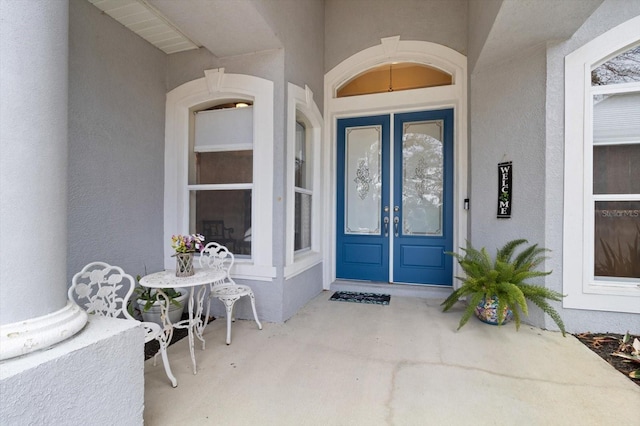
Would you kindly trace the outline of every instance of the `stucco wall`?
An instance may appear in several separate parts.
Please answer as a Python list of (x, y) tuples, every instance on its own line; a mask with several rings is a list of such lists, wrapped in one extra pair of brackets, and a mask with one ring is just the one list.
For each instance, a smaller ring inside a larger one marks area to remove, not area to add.
[[(292, 83), (304, 88), (306, 84), (314, 94), (314, 100), (321, 111), (323, 107), (323, 91), (324, 75), (323, 71), (324, 49), (324, 0), (280, 0), (276, 2), (269, 0), (254, 0), (255, 6), (271, 27), (284, 47), (284, 67), (282, 81), (285, 85), (282, 92), (278, 90), (280, 82), (276, 82), (275, 125), (274, 168), (277, 172), (274, 176), (274, 208), (273, 215), (274, 237), (274, 249), (273, 254), (275, 263), (278, 268), (278, 276), (283, 276), (283, 268), (286, 262), (286, 230), (291, 224), (286, 223), (286, 206), (295, 201), (287, 198), (288, 193), (286, 177), (287, 165), (286, 150), (287, 118), (286, 83)], [(285, 285), (283, 291), (284, 301), (283, 312), (290, 310), (301, 302), (292, 298), (294, 294), (304, 294), (305, 290)], [(317, 281), (300, 281), (298, 286), (313, 287)], [(306, 303), (310, 298), (305, 298), (302, 304)], [(289, 317), (283, 313), (283, 320)], [(281, 114), (283, 121), (277, 119)], [(283, 97), (279, 97), (281, 92)]]
[(85, 0), (70, 0), (69, 110), (68, 223), (68, 279), (88, 262), (100, 260), (121, 266), (126, 272), (135, 275), (162, 269), (163, 226), (164, 124), (166, 85), (165, 81), (166, 55), (118, 23)]
[[(545, 52), (544, 46), (539, 46), (492, 68), (471, 75), (471, 136), (470, 141), (471, 163), (471, 239), (474, 245), (480, 247), (485, 246), (491, 251), (505, 242), (517, 238), (526, 238), (532, 243), (542, 243), (544, 238), (544, 164)], [(497, 164), (504, 161), (513, 161), (513, 191), (511, 219), (497, 219), (498, 173)]]
[(353, 54), (380, 43), (380, 38), (400, 35), (401, 40), (417, 40), (428, 41), (449, 47), (463, 54), (467, 55), (467, 0), (392, 0), (325, 0), (325, 54), (324, 71), (328, 71)]
[[(144, 333), (138, 322), (91, 316), (89, 323), (73, 338), (61, 343), (46, 351), (41, 351), (3, 362), (0, 375), (0, 393), (2, 400), (0, 407), (0, 422), (4, 425), (142, 425), (144, 404), (144, 359), (143, 355)], [(166, 387), (171, 386), (167, 378)], [(160, 362), (157, 368), (163, 368)]]
[(289, 319), (310, 300), (323, 291), (322, 280), (322, 265), (319, 264), (289, 279), (284, 282), (283, 302), (283, 320)]
[(324, 74), (323, 70), (324, 58), (324, 0), (280, 0), (276, 2), (269, 0), (253, 0), (256, 7), (278, 36), (285, 50), (285, 64), (284, 77), (286, 82), (295, 84), (304, 88), (306, 84), (313, 92), (316, 103), (322, 112), (323, 106), (323, 88)]
[[(546, 281), (549, 287), (562, 292), (562, 266), (563, 216), (565, 212), (563, 205), (564, 151), (564, 57), (598, 36), (633, 17), (640, 15), (640, 2), (623, 0), (606, 0), (575, 34), (570, 40), (552, 45), (547, 50), (546, 128), (546, 185), (545, 189), (546, 209), (545, 245), (553, 250), (553, 256), (547, 263), (547, 267), (555, 271)], [(628, 330), (640, 330), (640, 320), (637, 315), (630, 314), (572, 309), (562, 309), (561, 314), (569, 331), (615, 332), (622, 333)]]
[(469, 22), (468, 70), (473, 71), (477, 60), (481, 53), (483, 47), (502, 4), (504, 0), (485, 0), (481, 1), (469, 1), (468, 5), (469, 9), (468, 13), (471, 18)]
[[(470, 92), (471, 104), (470, 170), (471, 180), (470, 203), (470, 242), (477, 248), (486, 247), (490, 254), (495, 255), (496, 249), (512, 239), (525, 238), (532, 244), (544, 245), (545, 211), (545, 139), (545, 69), (546, 63), (545, 46), (539, 46), (493, 67), (471, 75)], [(511, 219), (497, 219), (498, 180), (498, 162), (513, 161), (513, 187)], [(541, 314), (533, 308), (527, 321), (540, 325)]]

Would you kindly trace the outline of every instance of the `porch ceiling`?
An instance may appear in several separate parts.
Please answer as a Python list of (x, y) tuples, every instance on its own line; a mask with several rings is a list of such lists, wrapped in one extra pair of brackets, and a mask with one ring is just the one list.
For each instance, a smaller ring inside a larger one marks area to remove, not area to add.
[[(167, 0), (88, 0), (168, 54), (203, 46), (217, 57), (232, 56), (273, 49), (282, 48), (282, 43), (256, 6), (255, 0)], [(481, 22), (495, 12), (495, 16), (474, 64), (473, 72), (492, 66), (535, 46), (549, 41), (569, 39), (604, 0), (493, 0), (484, 11), (490, 15), (484, 17), (476, 16)], [(157, 40), (158, 36), (146, 37), (145, 32), (156, 31), (156, 27), (138, 32), (135, 27), (143, 23), (137, 22), (132, 28), (131, 21), (147, 15), (155, 16), (154, 21), (162, 21), (168, 32), (173, 31), (176, 38), (184, 37), (184, 47), (165, 47), (166, 41)], [(100, 5), (108, 5), (113, 10), (107, 11)], [(132, 13), (124, 13), (130, 9)]]
[(163, 0), (87, 0), (101, 10), (158, 48), (169, 54), (204, 47), (218, 57), (234, 56), (259, 51), (280, 48), (281, 44), (275, 34), (257, 10), (252, 0)]
[(282, 44), (273, 31), (256, 8), (252, 0), (206, 0), (177, 1), (173, 0), (144, 0), (159, 11), (181, 30), (186, 35), (218, 57), (233, 56), (260, 51), (281, 48)]
[(538, 0), (534, 1), (518, 0), (503, 0), (474, 68), (472, 72), (477, 72), (483, 68), (492, 66), (535, 46), (552, 40), (564, 40), (570, 38), (593, 12), (599, 7), (603, 0)]

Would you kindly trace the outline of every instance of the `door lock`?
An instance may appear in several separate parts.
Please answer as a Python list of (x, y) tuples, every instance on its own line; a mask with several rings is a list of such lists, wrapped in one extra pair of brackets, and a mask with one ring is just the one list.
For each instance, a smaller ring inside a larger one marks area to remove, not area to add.
[(399, 210), (399, 206), (394, 206), (394, 212), (398, 212)]

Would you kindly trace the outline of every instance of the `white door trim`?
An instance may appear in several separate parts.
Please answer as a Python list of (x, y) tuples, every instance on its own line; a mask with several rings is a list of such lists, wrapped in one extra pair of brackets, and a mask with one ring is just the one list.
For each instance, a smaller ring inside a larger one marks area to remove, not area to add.
[[(336, 153), (334, 140), (338, 118), (450, 108), (454, 110), (454, 250), (465, 245), (467, 234), (467, 211), (463, 208), (464, 200), (467, 196), (468, 154), (467, 121), (467, 58), (455, 50), (433, 43), (421, 41), (401, 41), (399, 36), (381, 39), (381, 44), (368, 48), (344, 60), (325, 75), (324, 111), (325, 125), (323, 149), (323, 185), (326, 201), (323, 205), (323, 217), (328, 219), (326, 223), (327, 228), (323, 235), (323, 288), (328, 290), (336, 278), (335, 246), (336, 222)], [(336, 89), (346, 81), (366, 70), (376, 66), (392, 62), (414, 62), (438, 68), (453, 75), (453, 84), (448, 86), (339, 98), (335, 98)], [(458, 265), (454, 263), (454, 275), (459, 274)]]

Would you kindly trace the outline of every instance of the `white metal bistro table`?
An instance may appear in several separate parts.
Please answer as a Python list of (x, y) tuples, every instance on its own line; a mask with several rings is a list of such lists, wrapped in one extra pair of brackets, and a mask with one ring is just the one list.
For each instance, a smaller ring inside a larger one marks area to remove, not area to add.
[[(163, 289), (172, 288), (190, 288), (190, 296), (188, 300), (188, 306), (189, 318), (172, 324), (166, 315), (163, 318), (165, 333), (172, 328), (187, 328), (194, 375), (196, 374), (196, 364), (194, 346), (194, 335), (204, 344), (203, 331), (207, 324), (208, 318), (202, 319), (204, 300), (206, 294), (207, 284), (215, 283), (224, 280), (225, 276), (225, 272), (206, 268), (200, 269), (196, 267), (194, 275), (187, 277), (176, 277), (174, 270), (167, 270), (147, 275), (140, 279), (140, 285), (150, 288), (156, 289), (164, 294)], [(194, 304), (197, 306), (194, 312)]]

